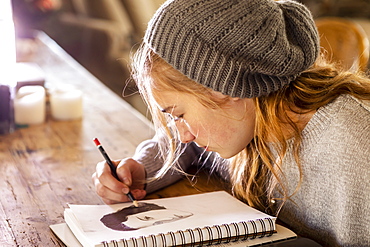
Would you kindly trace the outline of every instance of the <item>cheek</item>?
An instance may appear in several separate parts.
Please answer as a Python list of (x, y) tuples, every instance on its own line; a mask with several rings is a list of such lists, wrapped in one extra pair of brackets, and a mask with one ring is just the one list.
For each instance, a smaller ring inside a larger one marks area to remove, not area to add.
[(204, 136), (207, 131), (207, 130), (211, 127), (199, 121), (187, 121), (187, 130), (191, 132), (191, 134), (197, 137), (199, 137)]
[(217, 127), (217, 131), (212, 132), (213, 136), (218, 143), (228, 149), (232, 149), (238, 152), (248, 145), (254, 136), (254, 118), (252, 117), (242, 121), (227, 119), (221, 123)]
[(195, 137), (196, 135), (198, 139), (216, 142), (218, 143), (228, 141), (232, 138), (232, 134), (239, 130), (238, 128), (224, 119), (225, 118), (216, 117), (213, 115), (209, 115), (205, 117), (197, 120), (199, 121), (189, 122), (190, 130)]
[(230, 158), (231, 157), (235, 155), (241, 151), (249, 144), (253, 137), (253, 136), (246, 132), (245, 129), (235, 128), (229, 128), (226, 132), (225, 130), (225, 135), (219, 137), (218, 142), (222, 144), (222, 147), (224, 147), (224, 151), (229, 153)]

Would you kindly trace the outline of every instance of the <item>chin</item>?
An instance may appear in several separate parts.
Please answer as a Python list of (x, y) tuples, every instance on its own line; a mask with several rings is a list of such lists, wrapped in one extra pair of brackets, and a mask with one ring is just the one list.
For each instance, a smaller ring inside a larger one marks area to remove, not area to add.
[(222, 153), (218, 153), (220, 157), (224, 159), (228, 159), (233, 157), (237, 154), (229, 155), (231, 154)]
[(230, 153), (222, 152), (217, 152), (221, 158), (225, 159), (229, 159), (232, 158), (241, 152), (243, 149), (242, 150), (235, 152), (228, 152)]

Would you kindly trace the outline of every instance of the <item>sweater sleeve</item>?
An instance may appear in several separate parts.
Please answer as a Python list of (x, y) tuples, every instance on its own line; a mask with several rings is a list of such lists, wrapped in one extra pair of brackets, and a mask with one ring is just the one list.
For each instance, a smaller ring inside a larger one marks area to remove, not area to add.
[[(216, 172), (221, 177), (228, 180), (228, 174), (226, 167), (227, 161), (221, 158), (216, 154), (211, 152), (207, 152), (203, 149), (199, 147), (194, 143), (188, 143), (185, 148), (184, 151), (179, 158), (177, 167), (180, 171), (178, 169), (171, 169), (162, 177), (149, 182), (146, 187), (147, 194), (167, 186), (177, 181), (183, 177), (183, 173), (181, 171), (187, 171), (190, 166), (195, 165), (207, 169), (211, 172)], [(157, 137), (143, 142), (137, 147), (133, 159), (145, 166), (147, 178), (153, 178), (162, 167), (164, 163), (164, 158), (161, 156)]]
[[(147, 140), (141, 143), (136, 149), (136, 151), (133, 158), (138, 162), (145, 166), (147, 178), (154, 177), (158, 170), (162, 167), (163, 163), (163, 159), (160, 155), (159, 147), (158, 146), (158, 142), (154, 139)], [(164, 187), (178, 180), (182, 176), (178, 175), (176, 176), (172, 176), (164, 177), (161, 181), (157, 180), (147, 184), (146, 189), (147, 193), (149, 193)]]

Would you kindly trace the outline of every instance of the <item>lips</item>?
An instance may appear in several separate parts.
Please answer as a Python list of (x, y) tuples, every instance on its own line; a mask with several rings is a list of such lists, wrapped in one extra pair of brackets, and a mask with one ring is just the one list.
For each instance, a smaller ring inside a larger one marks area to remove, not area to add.
[(204, 146), (200, 144), (196, 143), (198, 142), (193, 142), (200, 148), (206, 149), (204, 150), (207, 151), (211, 151), (210, 147), (208, 146)]

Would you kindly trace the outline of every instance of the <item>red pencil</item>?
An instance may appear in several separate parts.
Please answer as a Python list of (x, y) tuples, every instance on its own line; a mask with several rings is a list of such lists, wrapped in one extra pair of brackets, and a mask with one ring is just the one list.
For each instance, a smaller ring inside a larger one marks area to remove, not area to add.
[[(105, 159), (107, 163), (110, 167), (112, 175), (118, 180), (120, 181), (116, 172), (116, 167), (113, 163), (97, 138), (93, 138), (95, 139), (93, 140), (95, 144)], [(134, 197), (131, 193), (132, 192), (129, 192), (126, 194), (128, 198), (132, 201), (135, 207), (138, 207), (138, 203)]]

